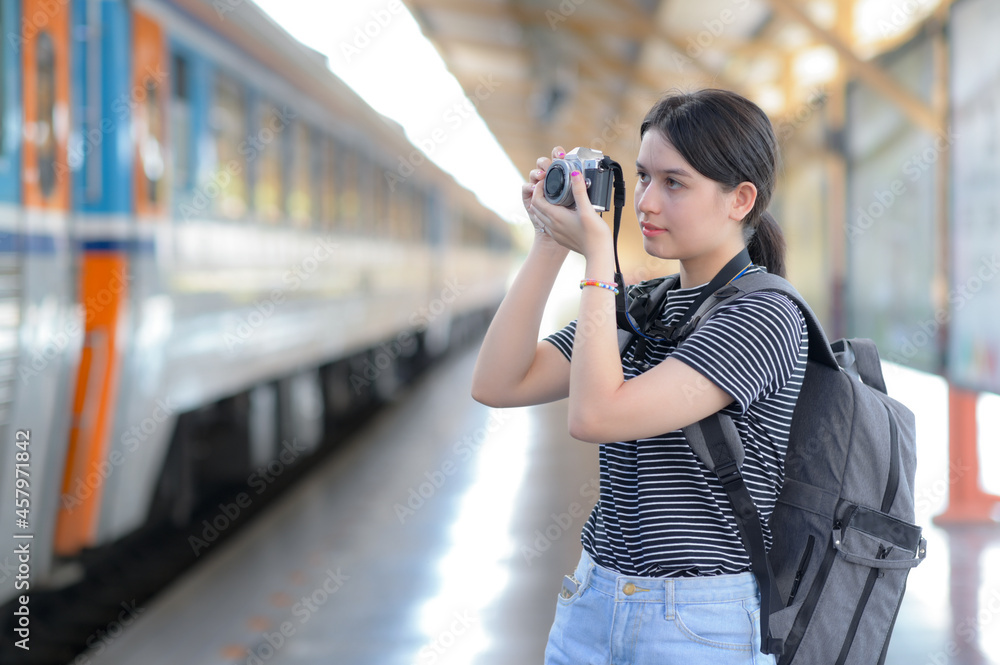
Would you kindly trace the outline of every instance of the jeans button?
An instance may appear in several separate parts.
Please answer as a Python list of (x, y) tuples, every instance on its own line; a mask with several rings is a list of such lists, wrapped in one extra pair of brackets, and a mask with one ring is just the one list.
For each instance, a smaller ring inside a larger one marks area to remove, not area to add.
[(622, 590), (625, 595), (629, 596), (633, 595), (636, 590), (634, 583), (629, 582), (624, 585)]

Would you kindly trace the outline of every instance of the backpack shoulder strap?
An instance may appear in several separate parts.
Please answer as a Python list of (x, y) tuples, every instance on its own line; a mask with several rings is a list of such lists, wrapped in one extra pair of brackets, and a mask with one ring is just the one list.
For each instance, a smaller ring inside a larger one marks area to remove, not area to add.
[[(745, 484), (741, 471), (743, 456), (743, 443), (731, 418), (718, 412), (683, 429), (686, 439), (696, 454), (719, 479), (733, 507), (741, 539), (751, 561), (751, 569), (761, 593), (761, 615), (762, 653), (781, 654), (784, 643), (770, 635), (770, 615), (783, 607), (781, 598), (765, 547), (762, 525), (758, 509)], [(748, 294), (763, 291), (782, 293), (794, 302), (802, 313), (807, 326), (809, 359), (834, 368), (840, 367), (826, 335), (813, 311), (793, 286), (781, 277), (764, 272), (745, 275), (719, 290), (704, 302), (681, 332), (681, 339), (689, 335), (707, 320), (720, 307)]]
[(776, 581), (766, 550), (761, 519), (756, 505), (745, 484), (740, 468), (744, 457), (742, 442), (731, 417), (717, 413), (683, 429), (689, 443), (696, 453), (718, 477), (730, 501), (735, 515), (740, 537), (750, 558), (752, 574), (757, 582), (761, 597), (760, 626), (762, 639), (761, 652), (779, 655), (783, 649), (783, 642), (770, 635), (770, 615), (783, 607)]
[(813, 311), (795, 288), (784, 278), (765, 272), (759, 272), (745, 275), (719, 290), (705, 301), (682, 332), (681, 338), (688, 336), (698, 327), (704, 323), (718, 307), (729, 303), (747, 294), (763, 291), (782, 293), (794, 302), (804, 316), (807, 326), (809, 342), (809, 359), (834, 368), (839, 368), (836, 357), (826, 334)]
[(876, 345), (872, 339), (856, 338), (854, 339), (840, 339), (832, 343), (831, 346), (841, 366), (860, 380), (866, 385), (887, 395), (885, 381), (882, 371), (881, 362)]

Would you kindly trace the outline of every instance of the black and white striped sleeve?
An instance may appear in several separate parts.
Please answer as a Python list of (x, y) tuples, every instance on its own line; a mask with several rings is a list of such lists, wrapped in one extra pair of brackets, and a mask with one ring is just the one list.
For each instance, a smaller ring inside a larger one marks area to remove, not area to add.
[(721, 308), (683, 342), (672, 355), (702, 374), (734, 398), (742, 413), (746, 413), (752, 403), (781, 389), (790, 379), (795, 368), (806, 326), (804, 318), (796, 305), (784, 295), (772, 292), (757, 292), (743, 297)]
[(572, 355), (572, 351), (575, 335), (577, 322), (575, 319), (561, 330), (546, 337), (544, 340), (553, 344), (563, 353), (567, 360), (571, 360)]

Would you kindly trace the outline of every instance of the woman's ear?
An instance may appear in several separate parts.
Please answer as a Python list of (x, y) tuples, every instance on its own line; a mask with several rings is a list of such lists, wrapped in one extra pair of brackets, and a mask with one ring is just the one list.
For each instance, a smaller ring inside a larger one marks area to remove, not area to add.
[(737, 221), (742, 221), (750, 212), (753, 208), (757, 197), (757, 191), (755, 186), (747, 180), (738, 185), (730, 194), (731, 205), (730, 210), (730, 219)]

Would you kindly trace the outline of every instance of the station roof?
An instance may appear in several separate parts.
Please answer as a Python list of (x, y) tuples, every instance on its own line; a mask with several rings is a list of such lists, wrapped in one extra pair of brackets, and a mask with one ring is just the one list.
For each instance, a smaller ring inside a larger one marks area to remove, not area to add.
[(881, 71), (872, 58), (910, 39), (915, 32), (942, 21), (952, 0), (612, 0), (404, 0), (519, 171), (525, 174), (552, 145), (595, 147), (619, 160), (627, 173), (638, 146), (638, 127), (645, 112), (666, 90), (720, 87), (736, 90), (758, 103), (776, 123), (800, 114), (847, 80), (862, 80), (901, 108), (914, 123), (934, 132), (944, 126), (944, 116)]

